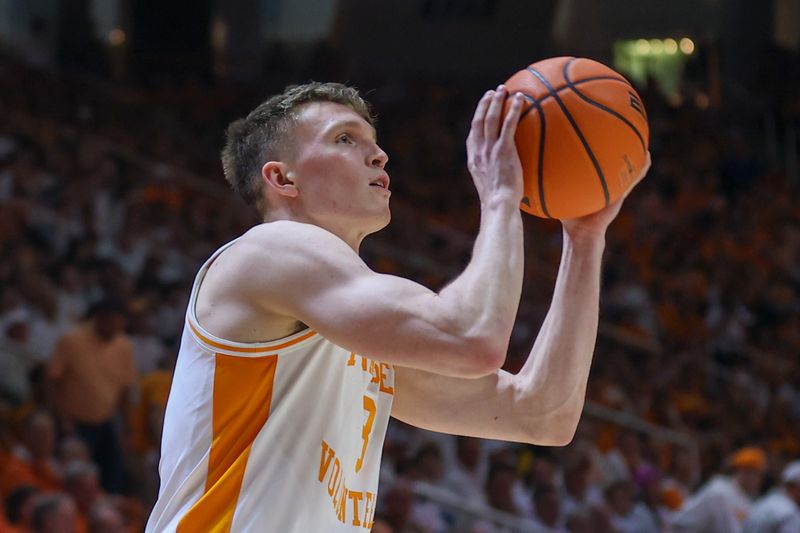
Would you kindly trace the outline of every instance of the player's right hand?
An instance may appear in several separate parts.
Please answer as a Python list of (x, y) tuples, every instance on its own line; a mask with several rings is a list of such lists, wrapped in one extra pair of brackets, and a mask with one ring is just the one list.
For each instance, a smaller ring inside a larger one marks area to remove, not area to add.
[(517, 207), (523, 196), (523, 184), (522, 169), (514, 139), (515, 133), (523, 106), (524, 98), (520, 92), (512, 96), (512, 103), (506, 116), (502, 116), (503, 106), (508, 94), (504, 86), (500, 85), (496, 90), (487, 91), (478, 103), (471, 124), (471, 129), (466, 142), (468, 168), (471, 174), (481, 201), (482, 205), (499, 201), (510, 201)]

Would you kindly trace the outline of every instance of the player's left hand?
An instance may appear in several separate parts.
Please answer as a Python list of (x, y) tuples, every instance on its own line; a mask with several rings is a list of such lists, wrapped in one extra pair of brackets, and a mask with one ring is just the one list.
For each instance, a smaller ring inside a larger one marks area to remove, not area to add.
[(567, 234), (574, 238), (579, 237), (583, 238), (588, 237), (603, 237), (608, 227), (618, 214), (624, 201), (633, 189), (645, 176), (649, 170), (651, 165), (650, 153), (648, 152), (644, 166), (639, 174), (634, 180), (633, 184), (623, 196), (599, 211), (582, 217), (562, 220), (563, 227)]

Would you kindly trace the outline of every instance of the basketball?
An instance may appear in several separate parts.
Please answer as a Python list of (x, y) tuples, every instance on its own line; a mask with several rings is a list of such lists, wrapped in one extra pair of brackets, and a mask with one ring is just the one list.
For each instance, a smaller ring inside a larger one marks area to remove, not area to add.
[[(527, 99), (517, 130), (515, 139), (524, 174), (524, 194), (521, 210), (539, 217), (565, 219), (583, 216), (600, 210), (626, 193), (646, 163), (649, 140), (647, 116), (641, 98), (625, 78), (607, 66), (587, 58), (557, 57), (539, 61), (517, 72), (504, 83), (509, 93), (522, 92)], [(511, 105), (510, 98), (506, 103), (506, 113)]]

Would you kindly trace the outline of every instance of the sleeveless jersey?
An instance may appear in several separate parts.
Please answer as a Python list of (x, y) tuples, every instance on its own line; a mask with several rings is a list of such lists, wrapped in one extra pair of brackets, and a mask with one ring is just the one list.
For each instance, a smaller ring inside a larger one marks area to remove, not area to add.
[(373, 525), (381, 455), (394, 392), (394, 371), (391, 365), (371, 360), (337, 346), (310, 329), (276, 341), (260, 343), (235, 343), (213, 336), (197, 322), (195, 310), (198, 291), (210, 263), (234, 241), (220, 248), (201, 268), (194, 282), (164, 421), (159, 470), (161, 482), (158, 499), (148, 521), (146, 532), (259, 532), (292, 533), (369, 531)]

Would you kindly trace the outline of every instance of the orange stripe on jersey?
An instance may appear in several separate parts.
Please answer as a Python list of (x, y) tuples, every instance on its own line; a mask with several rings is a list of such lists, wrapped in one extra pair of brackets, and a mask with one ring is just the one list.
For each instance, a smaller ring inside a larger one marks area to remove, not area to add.
[(228, 532), (230, 529), (252, 443), (269, 416), (278, 355), (256, 358), (244, 358), (216, 353), (213, 395), (213, 433), (204, 495), (190, 509), (178, 524), (177, 532)]
[(207, 344), (215, 348), (233, 352), (244, 353), (254, 353), (281, 350), (294, 345), (316, 335), (316, 331), (310, 331), (305, 334), (290, 341), (275, 345), (270, 345), (254, 347), (237, 347), (217, 342), (210, 339), (205, 336), (189, 321), (189, 326), (197, 337)]

